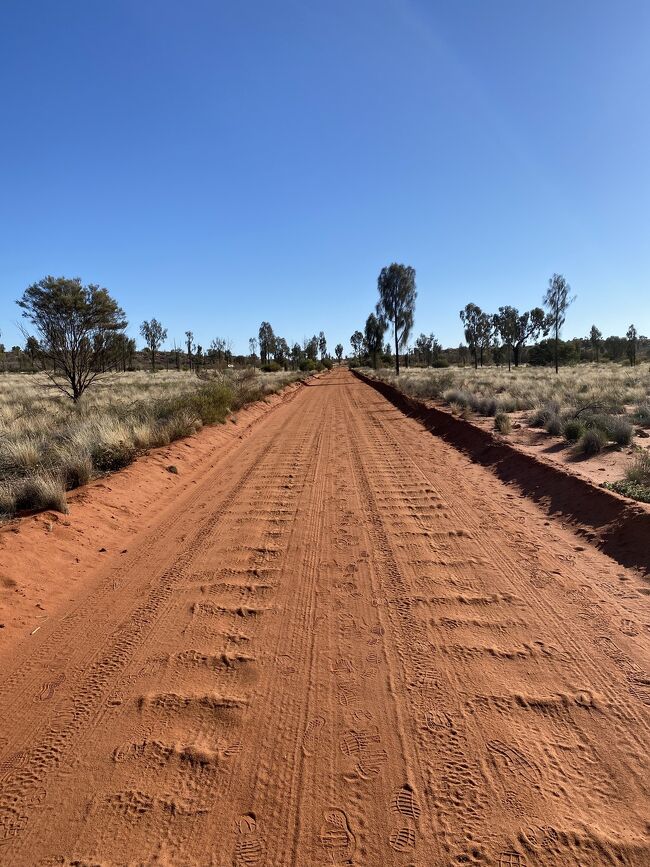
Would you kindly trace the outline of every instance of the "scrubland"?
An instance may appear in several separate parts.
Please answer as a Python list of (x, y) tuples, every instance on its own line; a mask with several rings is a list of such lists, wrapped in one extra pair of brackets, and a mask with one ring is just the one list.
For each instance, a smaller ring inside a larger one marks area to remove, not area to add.
[(650, 423), (650, 370), (647, 364), (631, 367), (612, 363), (602, 364), (593, 363), (563, 368), (557, 374), (549, 368), (529, 367), (514, 368), (510, 371), (503, 367), (467, 368), (414, 368), (402, 370), (398, 378), (391, 369), (364, 372), (399, 387), (406, 394), (421, 399), (436, 399), (445, 402), (453, 412), (466, 418), (473, 416), (494, 417), (494, 428), (506, 436), (511, 432), (513, 422), (546, 431), (549, 436), (563, 438), (576, 456), (591, 457), (610, 447), (635, 445), (635, 454), (623, 480), (609, 485), (620, 492), (650, 502), (650, 461), (644, 445)]
[(76, 405), (39, 375), (8, 374), (0, 377), (0, 515), (8, 516), (20, 510), (51, 508), (65, 511), (65, 492), (103, 474), (128, 465), (138, 454), (196, 432), (205, 424), (223, 422), (228, 413), (278, 390), (306, 374), (290, 372), (263, 373), (251, 369), (243, 371), (212, 372), (200, 378), (193, 373), (161, 371), (154, 374), (144, 371), (108, 374), (98, 380)]

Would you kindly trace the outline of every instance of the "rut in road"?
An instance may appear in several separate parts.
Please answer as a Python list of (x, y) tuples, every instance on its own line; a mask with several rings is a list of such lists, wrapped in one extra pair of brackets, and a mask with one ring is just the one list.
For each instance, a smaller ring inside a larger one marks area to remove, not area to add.
[(319, 865), (638, 865), (650, 860), (647, 819), (650, 689), (647, 654), (649, 629), (643, 580), (590, 548), (490, 475), (403, 415), (372, 389), (341, 369), (303, 389), (288, 403), (280, 404), (161, 521), (141, 533), (139, 547), (19, 651), (0, 681), (0, 864), (13, 865)]

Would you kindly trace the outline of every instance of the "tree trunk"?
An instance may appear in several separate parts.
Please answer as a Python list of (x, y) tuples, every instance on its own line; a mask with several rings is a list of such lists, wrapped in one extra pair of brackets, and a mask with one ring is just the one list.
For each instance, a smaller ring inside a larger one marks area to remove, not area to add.
[(511, 346), (512, 345), (508, 344), (508, 370), (510, 373), (511, 369)]
[(559, 336), (557, 331), (556, 329), (555, 340), (555, 353), (554, 351), (555, 359), (555, 371), (557, 375), (558, 373), (558, 348), (559, 350), (558, 344)]
[(400, 370), (399, 359), (399, 353), (398, 349), (399, 345), (398, 332), (397, 327), (397, 323), (395, 320), (395, 349), (396, 353), (395, 357), (396, 373), (399, 377)]

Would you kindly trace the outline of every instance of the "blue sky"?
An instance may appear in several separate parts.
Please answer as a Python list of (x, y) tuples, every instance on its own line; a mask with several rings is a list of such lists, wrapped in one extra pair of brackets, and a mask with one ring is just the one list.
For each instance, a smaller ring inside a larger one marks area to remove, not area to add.
[(188, 327), (205, 347), (214, 336), (229, 336), (241, 352), (264, 318), (290, 342), (324, 329), (331, 349), (361, 326), (376, 301), (376, 277), (382, 265), (399, 260), (416, 267), (418, 288), (415, 330), (433, 331), (445, 345), (458, 345), (462, 333), (457, 311), (470, 300), (491, 311), (508, 302), (523, 309), (540, 303), (549, 275), (564, 272), (578, 298), (568, 316), (565, 335), (585, 334), (594, 321), (606, 333), (623, 333), (631, 321), (649, 334), (650, 228), (650, 4), (645, 0), (288, 0), (136, 0), (4, 1), (0, 6), (0, 72), (3, 130), (0, 139), (0, 327), (5, 345), (18, 342), (16, 299), (27, 285), (48, 273), (75, 276), (107, 286), (127, 311), (133, 335), (142, 319), (157, 316), (179, 341)]

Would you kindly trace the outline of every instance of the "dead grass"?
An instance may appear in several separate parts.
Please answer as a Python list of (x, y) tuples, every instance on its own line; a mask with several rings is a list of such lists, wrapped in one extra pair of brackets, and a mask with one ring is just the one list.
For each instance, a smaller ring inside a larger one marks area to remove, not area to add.
[(229, 412), (279, 390), (292, 381), (305, 378), (305, 374), (292, 372), (262, 373), (256, 370), (218, 372), (199, 378), (195, 374), (164, 371), (153, 374), (144, 371), (112, 374), (98, 381), (76, 406), (55, 390), (47, 387), (46, 380), (38, 375), (7, 374), (0, 377), (0, 515), (9, 516), (20, 510), (54, 509), (66, 512), (65, 492), (103, 474), (126, 466), (137, 454), (196, 432), (202, 425), (223, 422)]

